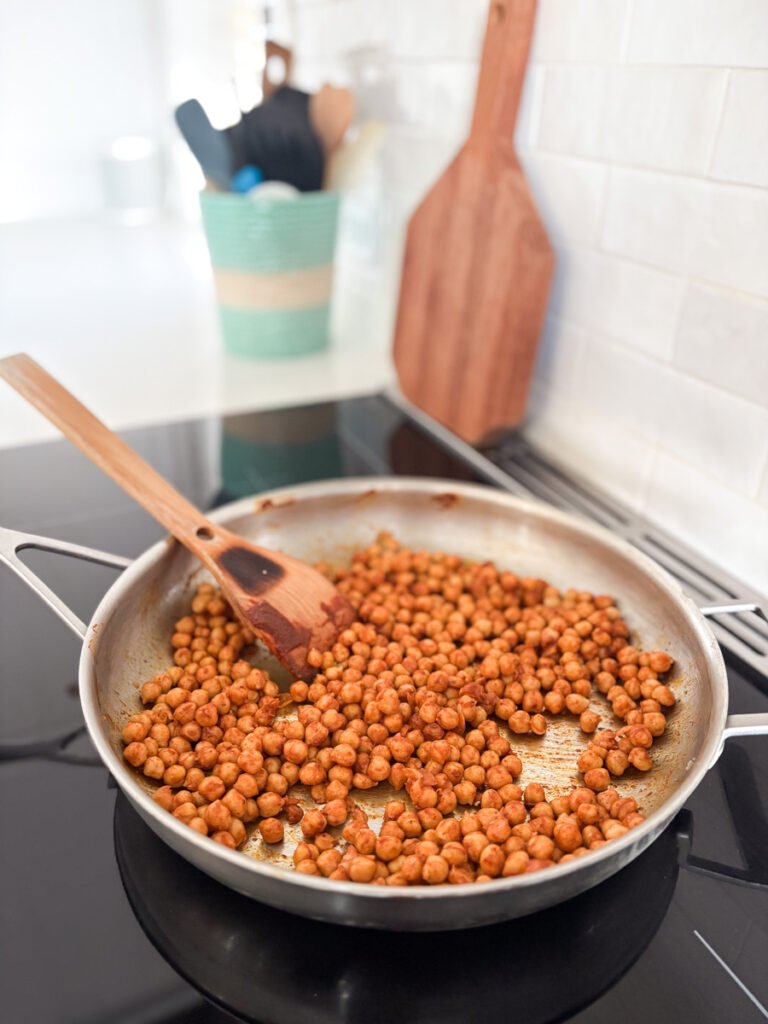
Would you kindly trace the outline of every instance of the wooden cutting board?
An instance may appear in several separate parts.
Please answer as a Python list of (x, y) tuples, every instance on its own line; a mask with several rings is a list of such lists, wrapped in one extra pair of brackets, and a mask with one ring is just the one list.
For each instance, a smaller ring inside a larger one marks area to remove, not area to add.
[(469, 139), (411, 217), (407, 234), (394, 343), (394, 356), (403, 395), (470, 442), (475, 444), (497, 429), (516, 425), (523, 417), (538, 341), (543, 324), (554, 261), (553, 253), (514, 150), (514, 130), (535, 17), (536, 0), (491, 0)]

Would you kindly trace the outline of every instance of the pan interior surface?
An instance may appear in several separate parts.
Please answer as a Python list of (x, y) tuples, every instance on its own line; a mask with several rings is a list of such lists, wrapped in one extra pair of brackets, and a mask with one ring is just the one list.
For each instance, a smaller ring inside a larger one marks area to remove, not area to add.
[[(331, 482), (278, 492), (272, 500), (250, 499), (220, 509), (212, 517), (256, 544), (285, 551), (304, 560), (346, 564), (354, 550), (371, 543), (383, 529), (409, 547), (454, 553), (473, 560), (493, 562), (520, 575), (536, 576), (564, 589), (572, 587), (614, 597), (632, 632), (632, 641), (646, 649), (667, 649), (677, 660), (670, 679), (678, 700), (665, 734), (654, 746), (654, 768), (646, 775), (634, 773), (615, 782), (621, 794), (635, 796), (646, 817), (664, 805), (702, 761), (712, 756), (712, 733), (725, 714), (724, 697), (713, 688), (707, 636), (678, 586), (646, 559), (592, 527), (542, 506), (518, 501), (490, 488), (402, 478)], [(119, 596), (103, 615), (109, 594), (92, 625), (90, 645), (94, 670), (82, 698), (96, 703), (102, 736), (117, 757), (121, 757), (120, 731), (127, 716), (140, 708), (138, 686), (171, 663), (169, 639), (174, 621), (185, 612), (196, 585), (206, 576), (193, 556), (170, 540), (149, 551), (130, 571)], [(587, 740), (573, 715), (549, 718), (545, 737), (512, 737), (513, 748), (523, 759), (521, 783), (542, 782), (549, 798), (581, 782), (575, 763)], [(244, 851), (252, 857), (288, 866), (299, 826), (276, 853), (254, 836)], [(379, 817), (388, 792), (356, 794), (373, 819)], [(618, 727), (607, 702), (596, 692), (590, 702), (602, 715), (601, 727)], [(152, 784), (130, 771), (136, 789), (151, 790)]]

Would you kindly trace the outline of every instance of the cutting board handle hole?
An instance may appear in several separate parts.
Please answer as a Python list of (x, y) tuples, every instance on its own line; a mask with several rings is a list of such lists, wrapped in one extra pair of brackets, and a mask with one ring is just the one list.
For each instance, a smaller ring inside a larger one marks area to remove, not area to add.
[(213, 530), (208, 526), (202, 526), (196, 530), (196, 535), (199, 539), (208, 541), (213, 539), (214, 535)]

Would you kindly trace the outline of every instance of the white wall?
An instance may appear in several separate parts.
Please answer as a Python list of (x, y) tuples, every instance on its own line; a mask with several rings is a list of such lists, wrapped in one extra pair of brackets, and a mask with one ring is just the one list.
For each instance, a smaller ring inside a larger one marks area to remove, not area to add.
[[(174, 125), (173, 110), (178, 103), (193, 96), (201, 99), (214, 123), (221, 128), (239, 118), (239, 104), (246, 110), (261, 99), (260, 81), (264, 57), (264, 0), (34, 0), (1, 0), (0, 5), (0, 223), (44, 219), (87, 218), (104, 212), (106, 203), (101, 163), (113, 141), (122, 136), (144, 135), (159, 145), (165, 166), (169, 205), (199, 215), (196, 193), (203, 179)], [(281, 0), (271, 19), (276, 31), (290, 37), (285, 0)]]
[[(557, 458), (663, 524), (768, 593), (768, 3), (758, 0), (542, 0), (517, 135), (518, 149), (557, 252), (557, 271), (529, 410), (528, 433)], [(378, 164), (347, 206), (340, 256), (339, 332), (358, 331), (361, 315), (382, 347), (390, 343), (403, 227), (408, 214), (463, 138), (470, 116), (486, 3), (473, 0), (293, 0), (298, 83), (312, 88), (327, 79), (354, 85), (362, 116), (383, 119), (390, 129)]]
[(158, 139), (169, 117), (162, 96), (159, 51), (161, 40), (154, 0), (34, 0), (4, 0), (0, 5), (0, 222), (43, 217), (91, 214), (104, 206), (99, 161), (115, 138), (126, 135), (144, 135)]

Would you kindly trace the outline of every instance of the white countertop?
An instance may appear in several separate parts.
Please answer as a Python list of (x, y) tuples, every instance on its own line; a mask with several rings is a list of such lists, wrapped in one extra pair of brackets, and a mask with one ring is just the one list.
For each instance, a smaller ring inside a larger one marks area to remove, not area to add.
[[(50, 222), (0, 225), (0, 356), (23, 350), (34, 357), (115, 430), (152, 423), (322, 401), (378, 391), (395, 379), (387, 347), (367, 337), (364, 323), (354, 337), (337, 338), (326, 352), (294, 359), (261, 361), (226, 355), (218, 330), (210, 267), (200, 226), (167, 222), (131, 228), (100, 222)], [(0, 381), (0, 448), (59, 437), (55, 428)]]

